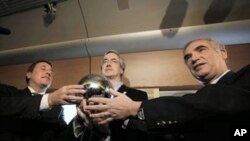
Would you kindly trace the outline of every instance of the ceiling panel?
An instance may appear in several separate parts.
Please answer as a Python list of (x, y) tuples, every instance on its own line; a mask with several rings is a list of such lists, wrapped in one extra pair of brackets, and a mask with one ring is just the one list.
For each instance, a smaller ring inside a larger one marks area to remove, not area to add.
[[(41, 45), (41, 48), (54, 43), (58, 44), (78, 40), (84, 40), (81, 45), (95, 48), (93, 52), (95, 53), (105, 48), (124, 46), (123, 50), (128, 48), (133, 51), (138, 50), (153, 50), (160, 47), (166, 49), (170, 49), (176, 47), (181, 47), (179, 37), (183, 35), (182, 43), (189, 38), (199, 35), (195, 30), (182, 30), (185, 29), (195, 29), (202, 27), (199, 31), (209, 36), (217, 37), (230, 44), (233, 38), (234, 43), (249, 43), (250, 36), (243, 31), (249, 31), (250, 26), (248, 19), (250, 19), (250, 0), (56, 0), (59, 2), (56, 6), (56, 12), (53, 19), (48, 22), (48, 15), (44, 11), (43, 5), (49, 2), (49, 0), (0, 0), (0, 26), (11, 30), (10, 35), (0, 35), (0, 52), (6, 50), (19, 49), (29, 47), (35, 47)], [(226, 29), (219, 32), (210, 29), (216, 24), (220, 27), (232, 23), (237, 25), (232, 27), (233, 33), (224, 34), (231, 30)], [(150, 32), (157, 33), (157, 37), (165, 42), (153, 42), (155, 38), (151, 35), (145, 34)], [(96, 44), (99, 39), (107, 39), (109, 44)], [(126, 36), (132, 35), (129, 42), (127, 38), (116, 38)], [(240, 23), (249, 24), (242, 27)], [(243, 41), (240, 39), (249, 39)], [(148, 47), (148, 49), (139, 47)], [(142, 44), (146, 41), (146, 45)]]
[(46, 4), (50, 2), (61, 2), (66, 0), (0, 0), (0, 17), (5, 16), (6, 16), (20, 12), (32, 9), (39, 7), (43, 7)]

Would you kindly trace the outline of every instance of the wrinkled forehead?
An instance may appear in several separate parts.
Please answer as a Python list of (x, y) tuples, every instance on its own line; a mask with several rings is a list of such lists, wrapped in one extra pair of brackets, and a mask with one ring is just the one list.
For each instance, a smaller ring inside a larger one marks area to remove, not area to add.
[(105, 54), (103, 58), (104, 60), (109, 59), (115, 59), (119, 60), (119, 56), (117, 54), (113, 53), (107, 53), (109, 54)]
[(44, 67), (50, 69), (52, 69), (52, 66), (49, 64), (45, 62), (40, 62), (36, 64), (35, 67), (35, 68), (39, 68)]
[(183, 54), (186, 54), (193, 51), (198, 47), (202, 46), (211, 47), (212, 49), (212, 46), (210, 42), (206, 40), (196, 40), (198, 41), (194, 41), (186, 45), (183, 51)]

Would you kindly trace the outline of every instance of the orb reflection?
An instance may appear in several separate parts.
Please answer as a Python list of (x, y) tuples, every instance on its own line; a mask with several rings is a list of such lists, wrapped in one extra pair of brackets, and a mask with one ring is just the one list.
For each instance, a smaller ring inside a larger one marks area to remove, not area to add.
[(83, 96), (87, 99), (94, 96), (100, 97), (111, 98), (112, 96), (112, 95), (109, 91), (110, 88), (112, 88), (112, 86), (111, 84), (104, 76), (96, 74), (91, 74), (82, 78), (79, 82), (79, 84), (83, 85), (86, 91)]

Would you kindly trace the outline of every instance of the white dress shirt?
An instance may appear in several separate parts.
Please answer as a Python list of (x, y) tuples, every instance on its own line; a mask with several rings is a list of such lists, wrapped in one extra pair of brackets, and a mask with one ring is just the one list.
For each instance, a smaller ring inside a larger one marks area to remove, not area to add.
[(38, 94), (43, 95), (42, 98), (40, 105), (39, 111), (40, 110), (41, 111), (45, 110), (49, 110), (50, 108), (48, 101), (48, 93), (47, 95), (45, 91), (41, 92), (39, 92), (39, 93), (35, 91), (32, 87), (28, 86), (28, 88), (33, 96), (34, 93)]
[[(211, 80), (208, 84), (216, 84), (223, 76), (227, 74), (230, 70), (227, 70), (218, 77)], [(197, 81), (203, 86), (205, 86), (205, 84), (201, 81)]]
[(209, 84), (216, 84), (223, 76), (227, 74), (230, 70), (228, 70), (226, 71), (218, 77), (210, 81)]

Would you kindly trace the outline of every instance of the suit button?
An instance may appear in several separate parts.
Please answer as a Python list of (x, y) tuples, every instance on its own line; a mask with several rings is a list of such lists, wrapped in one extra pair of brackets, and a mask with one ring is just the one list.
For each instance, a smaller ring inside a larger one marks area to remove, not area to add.
[(180, 138), (183, 139), (184, 139), (184, 135), (180, 135)]
[(162, 124), (159, 122), (157, 122), (157, 126), (160, 126)]
[(166, 124), (166, 122), (164, 121), (162, 121), (162, 126), (165, 126)]
[(159, 126), (161, 127), (165, 127), (166, 123), (165, 121), (161, 121), (160, 123), (159, 121)]

